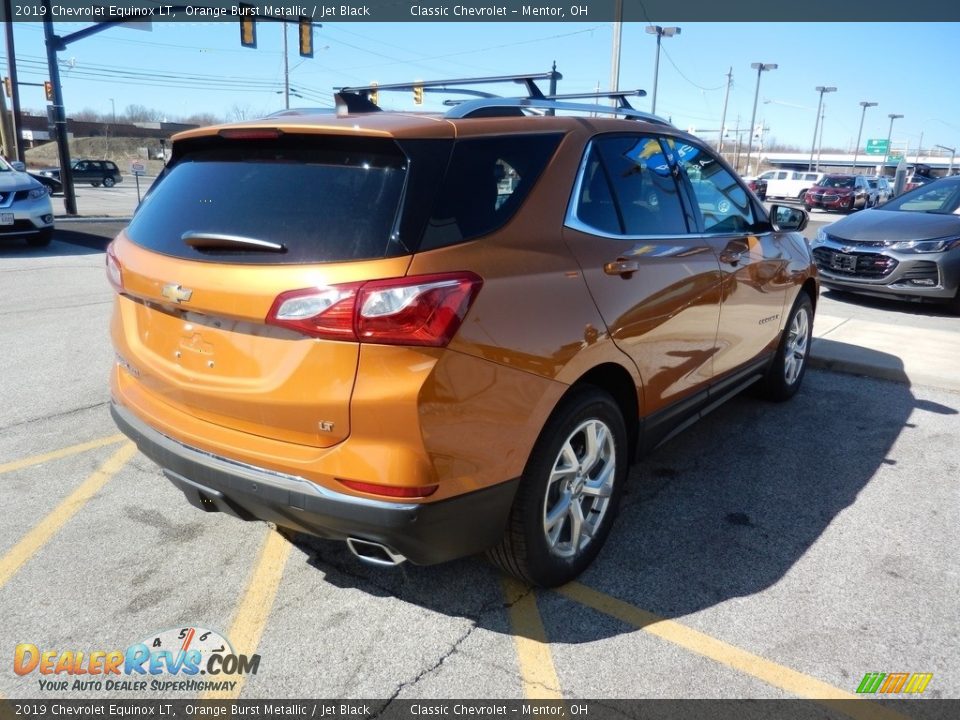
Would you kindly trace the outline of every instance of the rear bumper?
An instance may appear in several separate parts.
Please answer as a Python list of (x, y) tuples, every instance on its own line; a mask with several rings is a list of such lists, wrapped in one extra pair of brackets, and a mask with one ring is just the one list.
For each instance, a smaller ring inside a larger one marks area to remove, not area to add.
[(494, 545), (501, 539), (519, 480), (504, 482), (482, 490), (431, 503), (390, 502), (338, 493), (296, 476), (283, 474), (216, 456), (180, 443), (155, 430), (122, 406), (113, 401), (110, 411), (119, 428), (136, 443), (141, 452), (156, 463), (194, 506), (208, 512), (224, 512), (244, 520), (263, 520), (321, 537), (344, 540), (351, 537), (383, 544), (417, 564), (434, 564), (477, 553)]

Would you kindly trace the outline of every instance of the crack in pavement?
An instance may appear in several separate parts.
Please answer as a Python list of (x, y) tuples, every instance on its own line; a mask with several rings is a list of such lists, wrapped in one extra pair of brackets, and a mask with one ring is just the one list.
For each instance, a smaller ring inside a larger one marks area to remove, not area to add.
[(67, 417), (74, 414), (102, 407), (109, 405), (109, 400), (104, 401), (59, 412), (32, 418), (16, 422), (6, 426), (0, 427), (0, 431), (4, 431), (22, 426), (31, 424), (47, 420)]
[[(438, 658), (411, 678), (400, 682), (394, 691), (379, 708), (366, 717), (370, 720), (375, 720), (383, 716), (395, 699), (405, 690), (413, 687), (444, 664), (446, 660), (458, 652), (460, 648), (481, 625), (483, 618), (491, 613), (508, 609), (526, 598), (536, 590), (532, 586), (528, 586), (515, 598), (504, 598), (501, 593), (484, 603), (474, 612), (445, 606), (440, 612), (457, 615), (468, 621), (470, 626), (442, 652)], [(353, 581), (355, 585), (361, 586), (365, 585), (380, 592), (384, 595), (406, 602), (410, 602), (425, 608), (424, 603), (413, 598), (369, 576), (359, 573), (353, 568), (334, 559), (319, 558), (314, 552), (314, 556), (319, 563)], [(306, 549), (314, 549), (307, 543)]]

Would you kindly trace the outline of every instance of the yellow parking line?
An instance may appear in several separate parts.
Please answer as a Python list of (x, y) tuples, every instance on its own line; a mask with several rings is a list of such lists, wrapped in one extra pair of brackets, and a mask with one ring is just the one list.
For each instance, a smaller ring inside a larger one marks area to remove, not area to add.
[(904, 720), (905, 716), (814, 678), (731, 645), (683, 625), (638, 608), (623, 601), (574, 582), (556, 590), (564, 596), (685, 649), (752, 676), (795, 695), (812, 700), (859, 720)]
[(122, 434), (118, 433), (95, 440), (63, 448), (46, 453), (11, 462), (0, 464), (0, 474), (10, 472), (49, 461), (84, 452), (93, 449), (120, 442), (127, 438)]
[(97, 470), (93, 473), (64, 500), (35, 526), (10, 550), (0, 560), (0, 589), (17, 571), (26, 562), (110, 480), (136, 452), (136, 446), (132, 443), (126, 443), (119, 449)]
[(562, 695), (545, 630), (538, 610), (535, 593), (519, 582), (509, 577), (503, 577), (503, 591), (509, 603), (509, 619), (514, 639), (525, 697), (529, 699), (561, 699)]
[[(255, 653), (269, 617), (292, 545), (278, 532), (271, 530), (268, 534), (257, 562), (250, 574), (245, 592), (237, 609), (228, 636), (237, 654), (251, 655)], [(229, 679), (238, 681), (231, 691), (213, 691), (204, 694), (203, 699), (233, 699), (239, 697), (243, 687), (245, 676), (237, 675)]]

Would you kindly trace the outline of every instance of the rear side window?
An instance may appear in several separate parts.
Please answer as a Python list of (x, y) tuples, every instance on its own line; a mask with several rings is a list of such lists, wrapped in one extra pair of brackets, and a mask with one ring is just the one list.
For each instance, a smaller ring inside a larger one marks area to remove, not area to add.
[(678, 189), (657, 138), (641, 136), (599, 138), (594, 147), (599, 153), (610, 180), (622, 224), (622, 232), (627, 235), (680, 235), (688, 232), (683, 208), (679, 196)]
[[(393, 140), (334, 136), (283, 136), (267, 140), (227, 140), (207, 137), (184, 145), (173, 163), (149, 193), (128, 228), (128, 236), (139, 245), (163, 254), (190, 259), (247, 263), (311, 263), (383, 258), (397, 250), (392, 238), (406, 174), (407, 159)], [(185, 239), (198, 234), (247, 239), (281, 246), (282, 250), (264, 251), (251, 244), (207, 242), (204, 247), (192, 247)]]
[(460, 140), (456, 142), (440, 191), (420, 246), (422, 251), (454, 244), (493, 232), (510, 220), (528, 195), (554, 153), (562, 137), (561, 133), (541, 135), (512, 135)]

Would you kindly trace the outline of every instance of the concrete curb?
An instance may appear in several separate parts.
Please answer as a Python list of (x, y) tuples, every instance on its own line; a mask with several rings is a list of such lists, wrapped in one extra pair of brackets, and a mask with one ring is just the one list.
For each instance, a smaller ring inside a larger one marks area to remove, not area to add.
[(960, 393), (960, 373), (954, 359), (960, 357), (960, 333), (919, 329), (900, 326), (888, 326), (862, 320), (844, 319), (824, 316), (818, 318), (809, 358), (810, 366), (835, 372), (866, 376), (911, 385), (922, 385)]
[(132, 216), (125, 216), (121, 217), (111, 216), (77, 216), (55, 215), (55, 223), (91, 223), (114, 222), (124, 222), (128, 223), (132, 220)]

